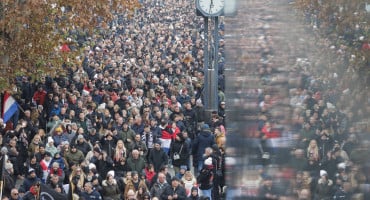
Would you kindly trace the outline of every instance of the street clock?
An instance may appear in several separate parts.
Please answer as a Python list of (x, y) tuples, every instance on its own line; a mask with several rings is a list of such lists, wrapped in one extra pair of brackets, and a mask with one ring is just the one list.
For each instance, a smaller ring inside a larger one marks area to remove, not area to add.
[(196, 5), (197, 11), (199, 11), (202, 15), (206, 17), (219, 16), (223, 15), (223, 13), (225, 5), (225, 0), (196, 0)]

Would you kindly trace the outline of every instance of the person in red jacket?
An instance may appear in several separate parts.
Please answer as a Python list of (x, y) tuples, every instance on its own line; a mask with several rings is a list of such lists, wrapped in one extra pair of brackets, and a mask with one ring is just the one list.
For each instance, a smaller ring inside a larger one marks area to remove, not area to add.
[(33, 96), (33, 100), (38, 104), (36, 105), (44, 105), (45, 100), (47, 93), (43, 88), (43, 86), (41, 85), (39, 85), (37, 90), (34, 94)]
[(267, 139), (276, 138), (280, 137), (280, 132), (278, 130), (274, 129), (273, 130), (273, 126), (270, 122), (266, 122), (264, 126), (263, 126), (261, 131), (263, 134), (263, 139)]

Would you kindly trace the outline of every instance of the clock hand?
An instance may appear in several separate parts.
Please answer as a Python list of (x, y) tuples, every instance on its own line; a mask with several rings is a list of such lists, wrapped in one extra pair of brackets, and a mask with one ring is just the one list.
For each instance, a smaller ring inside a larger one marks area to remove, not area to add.
[(209, 11), (210, 14), (211, 12), (211, 10), (213, 6), (213, 0), (211, 0)]

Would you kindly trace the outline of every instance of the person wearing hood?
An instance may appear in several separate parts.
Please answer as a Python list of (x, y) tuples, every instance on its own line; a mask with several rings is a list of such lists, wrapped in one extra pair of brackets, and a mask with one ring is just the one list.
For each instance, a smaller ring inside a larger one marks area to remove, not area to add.
[(111, 172), (108, 172), (106, 179), (102, 181), (102, 194), (104, 197), (105, 198), (109, 198), (113, 200), (119, 200), (120, 198), (120, 193), (121, 193), (118, 186), (116, 179), (114, 177), (114, 171), (109, 171)]
[(203, 124), (202, 129), (198, 136), (195, 138), (192, 146), (193, 164), (194, 168), (196, 172), (200, 171), (203, 167), (204, 162), (205, 158), (203, 155), (207, 147), (211, 147), (214, 143), (215, 145), (215, 139), (211, 132), (210, 128), (208, 124)]
[(54, 141), (52, 137), (50, 135), (47, 139), (47, 142), (45, 146), (45, 151), (50, 152), (52, 157), (54, 157), (54, 156), (58, 151), (58, 150), (54, 145)]
[(191, 188), (190, 195), (191, 196), (187, 197), (187, 199), (185, 200), (198, 200), (200, 199), (198, 189), (198, 188), (194, 186)]
[(33, 183), (22, 198), (22, 200), (38, 200), (40, 198), (39, 193), (40, 186), (40, 182), (36, 182), (34, 183)]

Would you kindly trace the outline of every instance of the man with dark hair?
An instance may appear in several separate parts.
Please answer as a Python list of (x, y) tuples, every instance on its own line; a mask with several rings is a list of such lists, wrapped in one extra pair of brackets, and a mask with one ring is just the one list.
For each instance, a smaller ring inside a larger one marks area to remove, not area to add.
[(149, 164), (153, 164), (155, 172), (157, 172), (159, 171), (161, 166), (166, 165), (168, 162), (168, 156), (161, 147), (161, 144), (160, 140), (157, 139), (154, 143), (154, 148), (151, 149), (149, 153), (149, 157), (148, 160)]
[(101, 194), (93, 188), (92, 183), (90, 182), (86, 182), (84, 186), (84, 192), (81, 192), (80, 196), (85, 198), (86, 199), (102, 199)]
[(173, 177), (171, 180), (171, 185), (166, 187), (161, 195), (161, 199), (166, 200), (170, 200), (174, 199), (179, 200), (185, 200), (186, 198), (186, 192), (184, 187), (180, 185), (180, 179), (176, 177)]

